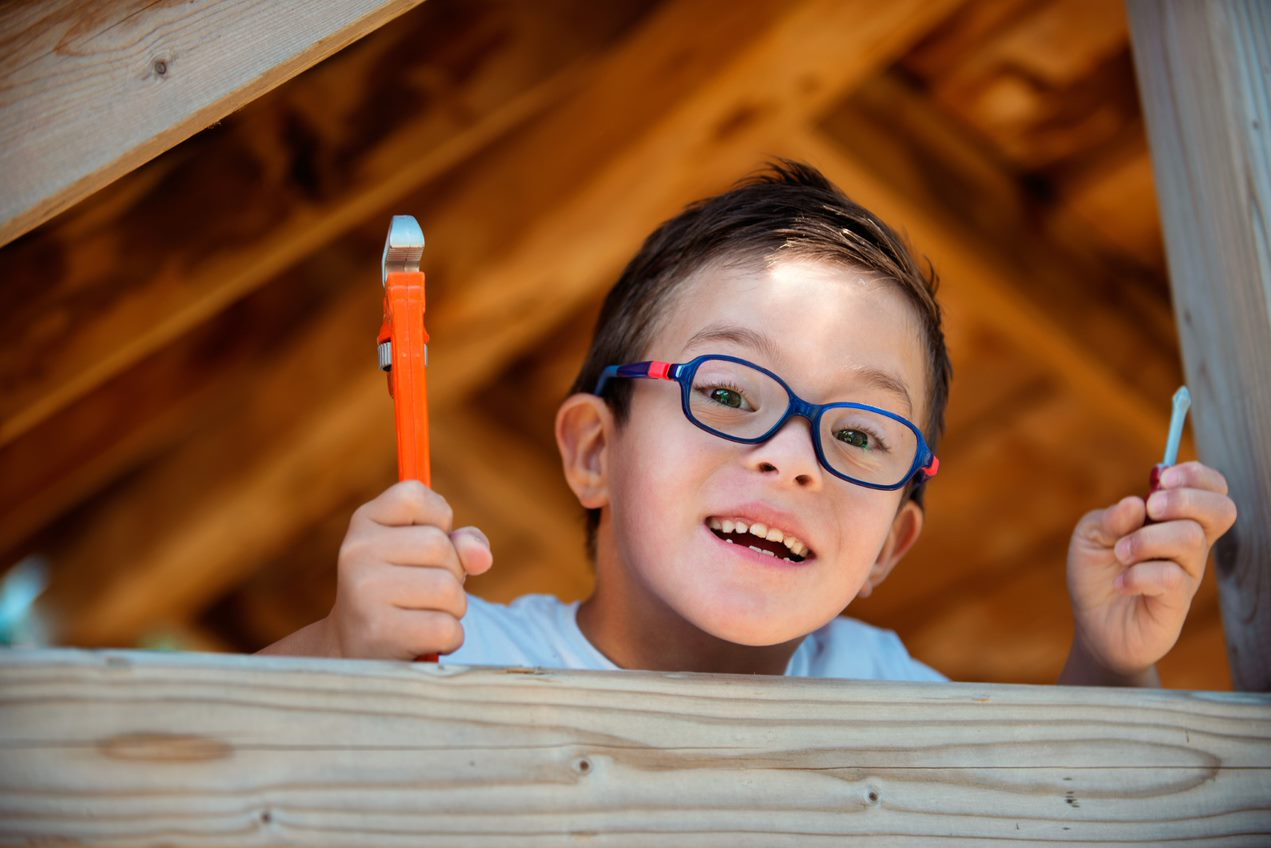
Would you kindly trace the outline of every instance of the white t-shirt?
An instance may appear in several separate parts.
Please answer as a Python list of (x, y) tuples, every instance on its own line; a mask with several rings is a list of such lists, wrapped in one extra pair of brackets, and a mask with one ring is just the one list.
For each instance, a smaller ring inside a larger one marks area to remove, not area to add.
[[(598, 670), (617, 670), (617, 666), (590, 643), (578, 627), (576, 617), (578, 602), (566, 604), (550, 595), (526, 595), (505, 606), (469, 596), (468, 612), (463, 620), (466, 641), (460, 649), (442, 660), (459, 665), (489, 665)], [(897, 634), (849, 618), (839, 617), (806, 637), (793, 654), (785, 672), (787, 676), (876, 680), (945, 681), (945, 676), (909, 656)]]

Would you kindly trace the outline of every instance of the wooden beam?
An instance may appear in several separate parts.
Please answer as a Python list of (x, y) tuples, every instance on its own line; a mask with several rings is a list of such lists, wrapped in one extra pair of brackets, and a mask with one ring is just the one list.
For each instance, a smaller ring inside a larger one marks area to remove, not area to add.
[[(278, 326), (279, 341), (255, 380), (246, 381), (204, 413), (205, 420), (180, 443), (136, 471), (99, 507), (69, 517), (46, 546), (53, 579), (42, 603), (60, 638), (76, 644), (129, 644), (153, 622), (191, 616), (288, 541), (297, 529), (328, 514), (332, 498), (348, 487), (372, 487), (392, 477), (394, 440), (391, 408), (382, 374), (369, 363), (370, 336), (355, 316), (377, 314), (380, 296), (371, 274), (367, 286), (349, 287), (311, 320)], [(296, 276), (316, 275), (318, 266), (333, 279), (357, 279), (353, 269), (341, 265), (338, 254), (323, 253), (295, 272)], [(304, 292), (306, 287), (284, 277), (279, 291)]]
[(1194, 4), (1131, 0), (1129, 6), (1135, 57), (1153, 155), (1173, 291), (1201, 459), (1225, 473), (1241, 516), (1215, 549), (1228, 648), (1236, 688), (1271, 691), (1271, 482), (1271, 394), (1267, 364), (1271, 362), (1271, 226), (1266, 215), (1271, 199), (1271, 9), (1256, 0), (1223, 0)]
[[(0, 542), (0, 563), (10, 551), (13, 562), (37, 543), (37, 534), (76, 504), (85, 502), (116, 478), (187, 437), (194, 423), (218, 408), (218, 401), (238, 383), (251, 381), (296, 328), (297, 318), (329, 305), (341, 281), (311, 276), (304, 279), (288, 278), (286, 285), (264, 290), (237, 303), (162, 349), (104, 383), (48, 421), (0, 447)], [(296, 303), (304, 303), (303, 312), (297, 312)]]
[[(946, 245), (961, 245), (961, 253), (991, 253), (1000, 270), (993, 281), (1020, 295), (1077, 345), (1097, 355), (1097, 363), (1121, 384), (1121, 390), (1142, 403), (1164, 407), (1182, 380), (1177, 337), (1163, 276), (1133, 269), (1129, 261), (1114, 262), (1091, 236), (1089, 224), (1052, 199), (1041, 200), (1018, 174), (960, 124), (942, 115), (913, 84), (893, 72), (871, 80), (828, 116), (822, 127), (840, 148), (914, 209), (923, 210), (939, 224)], [(942, 270), (944, 254), (930, 254), (938, 270)], [(1061, 359), (1048, 367), (1063, 372), (1069, 364)], [(1146, 160), (1146, 142), (1139, 136), (1141, 154)], [(906, 228), (908, 221), (902, 217), (894, 223)]]
[(957, 298), (961, 307), (975, 312), (1024, 349), (1055, 368), (1056, 377), (1087, 399), (1090, 406), (1112, 417), (1153, 448), (1162, 443), (1168, 428), (1168, 396), (1157, 403), (1128, 392), (1123, 381), (1106, 366), (1098, 351), (1083, 346), (1074, 336), (1075, 332), (1059, 322), (1015, 288), (1015, 269), (1001, 259), (991, 244), (970, 242), (960, 237), (954, 210), (927, 207), (897, 192), (870, 168), (816, 130), (785, 135), (786, 149), (814, 164), (863, 205), (905, 230), (920, 254), (931, 257), (945, 283), (940, 294), (947, 307), (951, 298)]
[[(5, 278), (0, 325), (9, 353), (0, 364), (0, 444), (11, 442), (107, 380), (156, 351), (370, 217), (387, 219), (392, 204), (527, 119), (581, 78), (580, 68), (627, 22), (629, 13), (607, 4), (603, 13), (580, 13), (575, 2), (559, 2), (550, 7), (561, 20), (543, 23), (541, 9), (504, 4), (468, 4), (460, 15), (444, 4), (428, 4), (287, 86), (251, 104), (217, 128), (195, 138), (73, 211), (64, 219), (0, 251), (0, 276)], [(402, 106), (387, 110), (377, 105), (386, 96)], [(289, 5), (267, 6), (285, 17)], [(381, 92), (368, 102), (366, 91)]]
[(6, 834), (30, 842), (157, 843), (172, 845), (304, 842), (317, 845), (408, 844), (507, 846), (577, 842), (634, 845), (760, 846), (787, 843), (836, 845), (853, 836), (888, 845), (1023, 843), (1253, 845), (1271, 830), (1271, 697), (1263, 695), (972, 684), (891, 683), (750, 676), (484, 669), (369, 661), (45, 650), (0, 652), (0, 748), (6, 752), (0, 787)]
[(0, 76), (6, 81), (0, 99), (0, 170), (7, 186), (0, 202), (0, 245), (5, 244), (105, 185), (408, 10), (422, 0), (355, 0), (351, 2), (256, 2), (241, 0), (211, 4), (93, 3), (59, 0), (53, 3), (7, 4), (0, 13)]
[[(598, 68), (589, 87), (530, 130), (507, 155), (490, 162), (465, 189), (466, 196), (437, 217), (438, 240), (457, 243), (483, 259), (453, 298), (434, 302), (438, 329), (450, 335), (434, 385), (442, 393), (458, 394), (485, 382), (529, 343), (596, 294), (597, 269), (619, 269), (654, 226), (692, 200), (721, 189), (783, 150), (779, 134), (809, 121), (835, 99), (901, 55), (955, 7), (957, 1), (879, 3), (839, 0), (734, 4), (686, 0), (668, 5)], [(492, 210), (489, 199), (513, 184), (544, 199), (529, 208), (546, 210), (521, 239), (525, 214), (514, 205)], [(468, 233), (474, 221), (484, 217), (487, 242)], [(595, 125), (597, 115), (606, 115), (602, 130), (579, 134), (577, 127)], [(535, 162), (534, 175), (526, 177), (526, 162)]]
[[(355, 320), (358, 314), (375, 315), (379, 288), (370, 284), (329, 299), (305, 324), (276, 326), (274, 343), (263, 358), (269, 366), (234, 368), (238, 390), (222, 392), (214, 405), (204, 406), (205, 424), (128, 476), (102, 504), (72, 515), (51, 533), (45, 551), (53, 565), (53, 582), (42, 604), (59, 641), (80, 645), (129, 645), (157, 623), (194, 615), (260, 566), (283, 555), (294, 538), (350, 501), (370, 499), (394, 480), (395, 456), (390, 398), (369, 354), (374, 325)], [(503, 601), (536, 588), (578, 597), (591, 585), (576, 521), (577, 511), (555, 468), (524, 445), (462, 410), (433, 411), (435, 483), (469, 522), (488, 526), (501, 566), (476, 591)], [(319, 268), (337, 280), (357, 277), (341, 251), (332, 248), (291, 276), (308, 278)], [(303, 282), (283, 277), (276, 291), (310, 299), (310, 312), (321, 302)], [(331, 568), (322, 578), (333, 583), (336, 545), (322, 554)], [(271, 289), (253, 300), (274, 300)]]

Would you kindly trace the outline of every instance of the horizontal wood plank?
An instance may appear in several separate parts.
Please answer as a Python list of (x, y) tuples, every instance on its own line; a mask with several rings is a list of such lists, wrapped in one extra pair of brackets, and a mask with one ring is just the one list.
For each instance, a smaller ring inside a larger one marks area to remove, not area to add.
[(312, 845), (542, 845), (581, 840), (598, 845), (710, 845), (839, 844), (843, 836), (871, 836), (871, 846), (1008, 841), (1015, 844), (1258, 845), (1271, 833), (1271, 696), (1084, 688), (862, 682), (711, 675), (483, 669), (366, 661), (45, 650), (0, 653), (0, 832), (9, 839), (152, 845), (296, 843)]
[(238, 0), (210, 4), (112, 3), (59, 0), (53, 3), (7, 3), (0, 23), (0, 170), (7, 187), (0, 197), (0, 244), (5, 244), (122, 175), (418, 4), (421, 0), (355, 0), (351, 2), (257, 2)]

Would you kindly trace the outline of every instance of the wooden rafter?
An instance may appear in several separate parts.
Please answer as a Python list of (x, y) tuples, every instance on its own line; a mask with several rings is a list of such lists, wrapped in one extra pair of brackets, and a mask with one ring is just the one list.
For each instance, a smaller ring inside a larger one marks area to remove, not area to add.
[(789, 136), (790, 149), (824, 170), (838, 184), (851, 187), (858, 200), (886, 220), (902, 221), (923, 253), (940, 258), (942, 274), (947, 281), (946, 294), (956, 286), (981, 314), (1008, 336), (1053, 366), (1059, 379), (1072, 385), (1089, 403), (1118, 420), (1150, 445), (1160, 442), (1168, 428), (1168, 407), (1163, 403), (1152, 403), (1135, 393), (1128, 393), (1125, 384), (1094, 351), (1083, 347), (1072, 332), (1016, 289), (1013, 270), (986, 244), (972, 246), (957, 236), (959, 228), (945, 219), (953, 213), (914, 202), (890, 187), (868, 168), (816, 130)]
[[(118, 185), (54, 229), (39, 232), (0, 253), (0, 268), (9, 284), (10, 309), (0, 310), (0, 328), (13, 354), (0, 363), (0, 446), (7, 445), (116, 375), (155, 352), (325, 245), (469, 156), (552, 101), (564, 82), (582, 79), (578, 66), (602, 48), (623, 19), (620, 14), (582, 16), (577, 28), (524, 25), (535, 11), (515, 12), (504, 6), (447, 29), (448, 42), (430, 32), (427, 7), (243, 111), (213, 138), (202, 138)], [(410, 108), (367, 108), (364, 91), (379, 91)], [(198, 196), (203, 214), (190, 220), (190, 198)], [(417, 64), (401, 66), (398, 56), (413, 58)], [(401, 73), (385, 77), (386, 65)], [(126, 226), (108, 226), (121, 217)]]
[(257, 2), (238, 0), (210, 4), (94, 3), (60, 0), (54, 3), (8, 3), (0, 14), (0, 159), (6, 187), (0, 198), (0, 246), (7, 242), (409, 9), (422, 0), (355, 0), (351, 2)]

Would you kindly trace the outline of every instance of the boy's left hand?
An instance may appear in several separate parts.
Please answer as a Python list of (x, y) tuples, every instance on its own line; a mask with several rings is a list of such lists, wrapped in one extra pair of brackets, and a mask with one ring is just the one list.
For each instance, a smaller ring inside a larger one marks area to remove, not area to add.
[[(1161, 476), (1161, 488), (1146, 499), (1131, 496), (1106, 509), (1089, 512), (1078, 522), (1069, 547), (1067, 576), (1076, 622), (1076, 643), (1112, 678), (1132, 679), (1148, 670), (1175, 645), (1192, 600), (1202, 579), (1211, 546), (1235, 523), (1237, 513), (1222, 473), (1195, 461), (1168, 467)], [(1145, 512), (1155, 523), (1145, 525)]]

